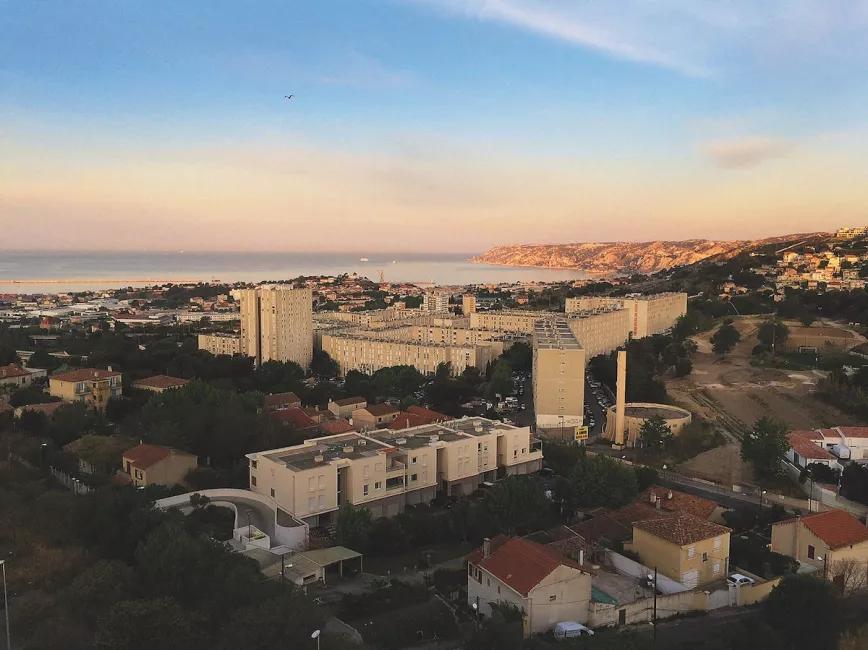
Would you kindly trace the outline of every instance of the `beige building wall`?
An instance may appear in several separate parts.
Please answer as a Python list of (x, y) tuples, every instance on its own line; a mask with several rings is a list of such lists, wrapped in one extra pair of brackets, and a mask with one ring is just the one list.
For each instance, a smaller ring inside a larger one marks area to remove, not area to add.
[(659, 537), (633, 526), (633, 540), (623, 546), (639, 554), (642, 563), (649, 567), (656, 567), (660, 573), (690, 588), (703, 585), (726, 577), (729, 569), (730, 532), (682, 546)]
[(641, 338), (666, 331), (674, 325), (679, 317), (687, 313), (687, 294), (682, 292), (669, 292), (644, 296), (630, 296), (608, 297), (593, 296), (572, 298), (566, 298), (564, 310), (568, 313), (602, 309), (621, 308), (629, 310), (630, 331), (633, 338)]
[(561, 437), (574, 438), (575, 430), (583, 424), (584, 412), (585, 351), (573, 335), (565, 321), (542, 321), (537, 324), (533, 340), (533, 362), (532, 373), (534, 406), (537, 429), (542, 432), (556, 432)]
[(124, 459), (124, 464), (134, 486), (139, 486), (159, 485), (170, 486), (183, 483), (188, 473), (198, 467), (197, 458), (193, 455), (173, 450), (168, 457), (157, 462), (145, 469), (140, 469), (130, 465)]
[(817, 570), (817, 576), (825, 574), (827, 579), (832, 580), (843, 571), (842, 563), (857, 562), (862, 572), (862, 586), (868, 585), (868, 541), (831, 550), (822, 539), (818, 537), (806, 526), (798, 520), (791, 520), (777, 523), (772, 526), (771, 551), (794, 558), (802, 564), (814, 566)]
[[(493, 603), (504, 602), (511, 603), (524, 612), (523, 627), (525, 638), (535, 634), (542, 634), (552, 629), (556, 623), (564, 621), (587, 622), (591, 597), (591, 576), (567, 565), (560, 565), (524, 596), (483, 568), (470, 564), (468, 568), (468, 604), (478, 603), (481, 616), (491, 617)], [(475, 572), (478, 568), (478, 580)]]
[(255, 358), (258, 364), (271, 360), (286, 362), (292, 361), (306, 368), (311, 364), (313, 350), (313, 333), (312, 290), (308, 288), (297, 288), (281, 285), (273, 285), (239, 291), (241, 327), (241, 347), (243, 353)]
[(631, 329), (630, 310), (619, 308), (587, 312), (581, 312), (581, 315), (576, 315), (568, 320), (570, 329), (585, 351), (586, 357), (590, 359), (595, 356), (609, 353), (624, 345), (630, 337)]
[(240, 335), (216, 333), (212, 334), (197, 334), (198, 350), (204, 350), (216, 356), (221, 355), (233, 356), (231, 355), (241, 354), (242, 348)]
[(73, 402), (81, 401), (98, 410), (104, 410), (110, 398), (122, 396), (122, 376), (118, 374), (110, 377), (99, 379), (88, 379), (81, 381), (65, 381), (51, 377), (49, 379), (49, 394), (64, 401)]
[(462, 296), (462, 313), (466, 316), (472, 313), (476, 312), (477, 305), (475, 296), (471, 294), (466, 294)]

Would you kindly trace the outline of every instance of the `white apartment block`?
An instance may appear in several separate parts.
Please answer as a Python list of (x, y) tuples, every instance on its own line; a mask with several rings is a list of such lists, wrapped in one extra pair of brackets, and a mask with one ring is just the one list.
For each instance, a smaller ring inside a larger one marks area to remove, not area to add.
[(214, 333), (210, 334), (198, 334), (197, 341), (199, 350), (204, 350), (216, 356), (221, 355), (231, 355), (241, 354), (241, 338), (239, 334), (219, 333)]
[(567, 298), (565, 304), (566, 314), (605, 308), (623, 308), (629, 310), (631, 324), (630, 333), (633, 338), (641, 338), (664, 332), (672, 327), (680, 317), (687, 313), (687, 293), (670, 292), (647, 295), (630, 295), (618, 297), (587, 297)]
[(297, 363), (304, 368), (309, 367), (313, 353), (313, 331), (312, 290), (308, 288), (295, 288), (284, 285), (268, 285), (250, 289), (238, 290), (235, 294), (240, 300), (241, 332), (241, 345), (242, 353), (255, 358), (257, 365), (272, 360)]
[(578, 428), (582, 426), (584, 413), (585, 351), (579, 343), (564, 320), (537, 321), (533, 338), (533, 396), (537, 431), (551, 437), (575, 440)]
[(317, 527), (334, 523), (338, 509), (345, 503), (369, 509), (374, 517), (398, 515), (408, 504), (428, 503), (440, 493), (448, 495), (469, 495), (484, 481), (494, 481), (500, 476), (531, 473), (540, 470), (542, 462), (541, 442), (532, 435), (529, 427), (517, 427), (482, 418), (472, 417), (396, 431), (380, 430), (364, 433), (350, 433), (307, 440), (301, 445), (248, 454), (250, 473), (250, 489), (272, 500), (279, 516), (284, 513)]
[(428, 312), (444, 312), (449, 310), (449, 303), (450, 297), (449, 293), (440, 291), (428, 291), (423, 295), (422, 310)]

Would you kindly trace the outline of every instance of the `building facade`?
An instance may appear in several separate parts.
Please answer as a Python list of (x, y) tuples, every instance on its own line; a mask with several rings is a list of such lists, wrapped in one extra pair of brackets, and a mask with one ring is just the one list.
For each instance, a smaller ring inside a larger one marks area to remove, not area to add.
[(536, 322), (533, 340), (533, 365), (532, 370), (534, 406), (537, 431), (546, 436), (576, 441), (577, 432), (582, 425), (584, 412), (585, 352), (564, 320), (552, 320)]
[(439, 493), (449, 495), (471, 494), (483, 481), (496, 479), (499, 475), (524, 474), (540, 470), (542, 460), (541, 444), (532, 435), (528, 427), (516, 427), (482, 418), (463, 418), (442, 423), (425, 425), (399, 430), (378, 430), (365, 433), (350, 433), (307, 440), (301, 445), (250, 454), (250, 489), (273, 500), (275, 508), (315, 526), (334, 522), (338, 508), (345, 503), (368, 508), (374, 517), (397, 515), (407, 504), (428, 503)]
[(298, 363), (303, 369), (309, 367), (313, 353), (313, 298), (311, 288), (295, 288), (284, 285), (268, 285), (250, 289), (243, 289), (236, 292), (240, 302), (241, 331), (240, 342), (242, 353), (254, 358), (258, 365), (270, 360)]
[(566, 298), (565, 310), (568, 314), (576, 312), (597, 310), (607, 308), (621, 308), (629, 310), (630, 334), (632, 338), (641, 338), (664, 332), (672, 327), (680, 317), (687, 313), (687, 294), (682, 292), (663, 293), (644, 295), (631, 295), (615, 297), (601, 297), (597, 296)]
[(94, 368), (83, 368), (76, 370), (52, 375), (49, 379), (49, 394), (68, 402), (80, 401), (98, 410), (104, 410), (110, 398), (122, 396), (122, 374), (114, 371)]
[(237, 334), (221, 333), (216, 333), (204, 334), (200, 333), (197, 337), (198, 349), (206, 351), (216, 356), (223, 355), (231, 356), (241, 354), (242, 350), (241, 345), (241, 336)]

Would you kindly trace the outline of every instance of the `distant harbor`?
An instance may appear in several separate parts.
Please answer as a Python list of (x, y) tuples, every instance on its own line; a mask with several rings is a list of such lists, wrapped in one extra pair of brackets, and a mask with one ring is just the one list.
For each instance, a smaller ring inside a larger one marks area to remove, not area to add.
[(263, 282), (284, 280), (303, 275), (330, 275), (353, 274), (392, 283), (417, 283), (423, 286), (480, 284), (584, 279), (590, 276), (580, 270), (522, 268), (472, 263), (469, 254), (404, 254), (399, 258), (393, 253), (368, 253), (364, 257), (357, 253), (211, 252), (110, 252), (0, 251), (0, 293), (58, 293), (171, 283), (208, 282)]

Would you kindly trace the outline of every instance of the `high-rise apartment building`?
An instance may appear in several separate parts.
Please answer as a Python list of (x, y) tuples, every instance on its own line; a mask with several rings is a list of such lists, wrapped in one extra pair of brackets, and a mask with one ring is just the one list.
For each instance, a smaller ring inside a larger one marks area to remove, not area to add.
[(198, 349), (207, 351), (215, 356), (220, 355), (231, 355), (241, 354), (241, 340), (239, 335), (227, 333), (218, 333), (204, 334), (200, 333), (198, 336)]
[(450, 295), (448, 293), (440, 291), (428, 291), (423, 295), (422, 311), (439, 312), (448, 311)]
[(583, 423), (584, 407), (585, 351), (576, 339), (565, 320), (541, 320), (536, 323), (533, 338), (533, 395), (537, 432), (544, 436), (572, 440), (577, 439), (576, 435)]
[(630, 311), (630, 330), (632, 338), (641, 338), (664, 332), (675, 324), (680, 316), (687, 313), (687, 294), (682, 292), (669, 292), (649, 295), (631, 295), (616, 297), (588, 297), (566, 298), (565, 310), (568, 315), (575, 312), (605, 308), (620, 307)]
[(471, 294), (464, 294), (462, 297), (462, 312), (464, 316), (466, 316), (472, 313), (476, 312), (477, 307), (477, 303), (475, 295)]
[(243, 354), (253, 357), (258, 365), (270, 360), (287, 362), (292, 361), (306, 368), (311, 364), (313, 350), (313, 331), (312, 290), (308, 288), (297, 288), (281, 285), (271, 285), (239, 290), (236, 294), (240, 300), (241, 330), (241, 350)]

